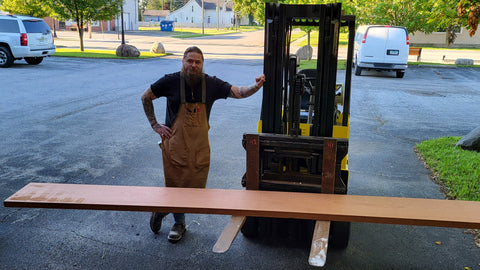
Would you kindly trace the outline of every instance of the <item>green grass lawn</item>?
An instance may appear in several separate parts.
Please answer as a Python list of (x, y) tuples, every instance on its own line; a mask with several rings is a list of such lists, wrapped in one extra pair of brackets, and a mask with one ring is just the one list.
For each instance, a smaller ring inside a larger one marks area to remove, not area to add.
[(105, 59), (143, 59), (163, 56), (166, 54), (153, 54), (149, 52), (141, 52), (140, 57), (120, 57), (116, 56), (116, 50), (95, 50), (85, 49), (83, 52), (78, 49), (59, 48), (57, 47), (54, 55), (52, 56), (67, 57), (92, 58)]
[[(441, 185), (445, 193), (449, 198), (461, 200), (480, 201), (480, 153), (478, 152), (465, 150), (455, 145), (461, 137), (443, 137), (435, 139), (424, 141), (416, 145), (416, 149), (419, 155), (424, 161), (426, 165), (431, 171), (433, 175), (434, 181)], [(467, 230), (466, 232), (474, 235), (476, 246), (480, 248), (480, 230)]]
[[(180, 38), (188, 38), (204, 36), (222, 35), (243, 32), (254, 31), (263, 29), (263, 26), (240, 26), (237, 30), (233, 28), (229, 28), (227, 29), (223, 28), (218, 30), (215, 28), (204, 28), (203, 33), (201, 28), (182, 28), (177, 25), (173, 32), (167, 32), (171, 37)], [(139, 27), (139, 30), (148, 31), (160, 31), (160, 26), (153, 26), (151, 27)]]
[[(302, 69), (316, 69), (317, 61), (316, 59), (313, 59), (308, 61), (306, 60), (302, 60), (298, 68), (299, 70)], [(346, 63), (346, 60), (338, 60), (337, 63), (337, 70), (343, 70), (347, 67), (345, 67)]]
[[(310, 46), (315, 47), (319, 46), (318, 45), (318, 35), (319, 37), (318, 31), (312, 31), (310, 35)], [(347, 46), (348, 44), (348, 34), (346, 33), (340, 33), (339, 38), (339, 46)], [(303, 37), (304, 36), (307, 36), (307, 33), (306, 33), (302, 31), (302, 32), (298, 33), (293, 36), (292, 37), (292, 41), (294, 36), (297, 39), (301, 37), (303, 32)], [(308, 44), (308, 40), (309, 39), (305, 38), (306, 39), (299, 43), (299, 47), (304, 46)]]
[(434, 175), (437, 182), (441, 184), (447, 196), (453, 199), (476, 201), (480, 201), (480, 152), (463, 150), (455, 145), (461, 137), (443, 137), (422, 142), (416, 146), (419, 154)]

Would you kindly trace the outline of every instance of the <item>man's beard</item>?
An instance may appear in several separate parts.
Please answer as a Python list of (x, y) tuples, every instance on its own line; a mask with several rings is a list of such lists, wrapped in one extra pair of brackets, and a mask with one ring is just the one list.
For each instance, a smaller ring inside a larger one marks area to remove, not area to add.
[(202, 76), (202, 72), (192, 74), (188, 72), (182, 67), (182, 71), (184, 74), (186, 80), (190, 87), (195, 87), (201, 80)]

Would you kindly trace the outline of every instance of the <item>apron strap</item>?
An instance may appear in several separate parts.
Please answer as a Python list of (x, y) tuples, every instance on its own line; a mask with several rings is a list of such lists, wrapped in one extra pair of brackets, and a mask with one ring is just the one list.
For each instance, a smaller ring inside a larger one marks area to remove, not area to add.
[(206, 86), (205, 75), (206, 74), (202, 73), (202, 103), (205, 104), (206, 102)]
[(184, 73), (182, 72), (180, 72), (180, 89), (181, 103), (186, 103), (185, 94), (185, 84)]

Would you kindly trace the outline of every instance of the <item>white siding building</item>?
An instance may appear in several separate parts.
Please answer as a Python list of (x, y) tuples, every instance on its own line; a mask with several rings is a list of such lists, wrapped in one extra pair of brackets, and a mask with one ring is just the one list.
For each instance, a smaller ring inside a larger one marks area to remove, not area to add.
[[(234, 2), (227, 2), (223, 0), (204, 0), (204, 26), (208, 28), (213, 28), (217, 27), (217, 17), (218, 19), (218, 27), (221, 28), (231, 27), (235, 25), (235, 15), (232, 7)], [(183, 7), (170, 13), (167, 19), (175, 22), (175, 27), (202, 27), (202, 0), (189, 0)], [(239, 24), (246, 24), (243, 19)], [(217, 7), (217, 2), (218, 4), (218, 10)]]
[[(139, 20), (138, 1), (136, 0), (124, 0), (123, 9), (123, 18), (124, 22), (125, 30), (138, 30), (139, 24)], [(121, 28), (121, 19), (120, 14), (119, 14), (115, 21), (116, 26), (118, 26), (120, 30)]]

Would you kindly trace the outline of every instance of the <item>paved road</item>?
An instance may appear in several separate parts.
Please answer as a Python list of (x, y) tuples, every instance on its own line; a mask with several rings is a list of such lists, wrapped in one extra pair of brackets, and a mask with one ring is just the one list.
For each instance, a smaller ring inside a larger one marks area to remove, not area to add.
[[(127, 31), (125, 37), (126, 42), (137, 47), (141, 51), (149, 51), (154, 42), (161, 42), (168, 53), (172, 53), (177, 56), (182, 55), (184, 50), (192, 44), (200, 46), (208, 58), (229, 58), (233, 55), (236, 58), (251, 59), (263, 59), (263, 51), (264, 31), (242, 32), (234, 34), (184, 39), (171, 37), (171, 33), (158, 31)], [(454, 63), (456, 59), (461, 58), (473, 59), (476, 65), (480, 64), (480, 51), (476, 50), (461, 50), (427, 49), (423, 48), (422, 52), (421, 61), (431, 63), (450, 64)], [(119, 33), (113, 32), (108, 32), (104, 33), (92, 33), (91, 39), (87, 34), (85, 37), (85, 48), (90, 49), (115, 49), (121, 44), (121, 37)], [(56, 42), (57, 46), (63, 46), (73, 48), (79, 48), (78, 33), (71, 31), (58, 31)], [(346, 58), (346, 48), (339, 48), (339, 58)], [(295, 53), (298, 47), (295, 42), (292, 45), (291, 51)], [(409, 61), (416, 62), (416, 56), (409, 56)]]
[[(140, 95), (147, 86), (164, 73), (179, 70), (178, 57), (141, 60), (107, 60), (48, 58), (38, 66), (30, 66), (20, 61), (11, 68), (1, 70), (0, 112), (2, 141), (0, 149), (0, 199), (5, 199), (27, 183), (33, 181), (41, 182), (162, 186), (161, 158), (156, 136), (149, 127), (140, 104)], [(166, 241), (167, 230), (172, 224), (172, 218), (167, 219), (159, 236), (152, 234), (148, 226), (149, 213), (66, 210), (17, 209), (0, 207), (0, 266), (7, 269), (310, 269), (307, 262), (309, 247), (284, 240), (252, 240), (239, 235), (229, 252), (222, 255), (212, 253), (211, 249), (228, 218), (214, 215), (187, 215), (188, 231), (184, 240), (174, 246)], [(370, 72), (353, 79), (351, 129), (349, 159), (350, 173), (349, 194), (435, 198), (444, 198), (438, 186), (429, 179), (429, 173), (413, 152), (414, 144), (423, 140), (443, 136), (461, 136), (478, 126), (480, 95), (480, 73), (478, 69), (463, 68), (411, 67), (402, 80), (394, 78), (394, 74)], [(344, 251), (329, 250), (326, 269), (450, 269), (479, 268), (480, 251), (474, 244), (472, 236), (459, 229), (353, 223), (349, 247)], [(261, 95), (257, 94), (246, 100), (218, 100), (212, 111), (210, 135), (212, 148), (212, 164), (207, 187), (241, 189), (240, 180), (245, 170), (245, 154), (241, 144), (243, 132), (255, 132), (261, 104)], [(250, 84), (254, 76), (262, 72), (262, 60), (233, 56), (225, 59), (207, 59), (206, 66), (207, 71), (235, 84)], [(159, 119), (163, 118), (164, 102), (155, 102)]]
[[(217, 58), (222, 59), (227, 58), (256, 59), (263, 59), (263, 42), (264, 36), (262, 31), (244, 32), (226, 35), (220, 35), (213, 38), (208, 36), (195, 38), (184, 39), (171, 37), (171, 33), (167, 33), (159, 31), (128, 31), (125, 37), (126, 43), (136, 47), (141, 51), (149, 51), (154, 42), (162, 42), (167, 53), (171, 53), (175, 56), (181, 56), (188, 46), (195, 45), (200, 47), (208, 59)], [(85, 37), (85, 49), (116, 49), (121, 43), (121, 36), (117, 33), (110, 32), (106, 33), (93, 33), (92, 39)], [(56, 45), (71, 48), (79, 48), (78, 34), (74, 32), (61, 31), (57, 33)]]

